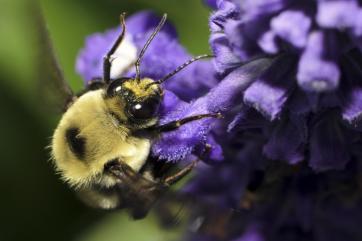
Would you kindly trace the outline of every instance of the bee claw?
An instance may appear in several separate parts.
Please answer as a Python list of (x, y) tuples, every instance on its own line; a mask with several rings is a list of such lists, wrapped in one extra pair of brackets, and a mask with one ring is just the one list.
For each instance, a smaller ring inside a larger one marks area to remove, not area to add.
[(219, 119), (220, 119), (225, 117), (219, 112), (217, 112), (215, 117)]

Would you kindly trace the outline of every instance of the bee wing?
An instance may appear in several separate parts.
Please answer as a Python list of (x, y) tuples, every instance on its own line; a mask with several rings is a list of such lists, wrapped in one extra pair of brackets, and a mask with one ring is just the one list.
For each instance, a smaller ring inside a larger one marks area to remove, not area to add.
[(69, 104), (74, 100), (75, 96), (73, 92), (64, 77), (63, 71), (56, 56), (45, 20), (42, 11), (41, 7), (37, 1), (33, 1), (32, 14), (35, 23), (34, 30), (36, 35), (37, 47), (37, 59), (38, 61), (37, 66), (38, 84), (37, 88), (40, 94), (39, 98), (42, 104), (46, 104), (50, 108), (64, 111)]
[[(218, 240), (223, 240), (227, 236), (226, 231), (229, 230), (230, 224), (233, 218), (238, 217), (242, 214), (237, 210), (221, 206), (209, 200), (202, 200), (198, 197), (194, 195), (185, 193), (179, 190), (168, 190), (157, 198), (149, 210), (153, 215), (161, 228), (170, 229), (186, 228), (186, 235), (204, 235), (218, 237)], [(132, 210), (131, 215), (140, 210), (142, 211), (142, 208), (138, 207)]]

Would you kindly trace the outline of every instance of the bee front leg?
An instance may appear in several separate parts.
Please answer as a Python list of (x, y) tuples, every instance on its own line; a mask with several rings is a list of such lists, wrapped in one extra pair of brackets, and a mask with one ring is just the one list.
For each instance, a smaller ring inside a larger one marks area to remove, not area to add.
[(108, 84), (111, 80), (110, 71), (111, 73), (111, 68), (112, 56), (116, 51), (119, 46), (122, 42), (125, 36), (126, 31), (125, 16), (127, 14), (123, 13), (120, 16), (120, 18), (122, 30), (121, 34), (118, 37), (109, 51), (106, 55), (103, 60), (103, 78), (104, 82)]

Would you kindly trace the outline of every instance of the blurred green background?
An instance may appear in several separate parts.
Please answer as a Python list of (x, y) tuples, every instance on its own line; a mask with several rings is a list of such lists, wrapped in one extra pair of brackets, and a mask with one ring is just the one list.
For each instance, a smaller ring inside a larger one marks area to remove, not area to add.
[[(55, 176), (50, 162), (48, 152), (45, 148), (50, 142), (50, 137), (55, 126), (54, 117), (51, 113), (35, 111), (39, 103), (36, 88), (36, 65), (34, 39), (34, 30), (29, 22), (29, 6), (30, 0), (0, 0), (0, 73), (0, 108), (1, 112), (0, 125), (1, 136), (0, 141), (0, 181), (1, 199), (0, 240), (38, 240), (73, 240), (82, 241), (115, 240), (159, 240), (176, 240), (180, 235), (177, 230), (166, 231), (159, 228), (153, 216), (141, 221), (132, 221), (122, 212), (103, 212), (87, 208), (77, 200), (73, 192)], [(201, 0), (89, 0), (85, 1), (63, 0), (41, 0), (40, 2), (57, 52), (66, 76), (75, 91), (82, 89), (82, 80), (74, 71), (75, 58), (87, 35), (104, 30), (119, 24), (119, 13), (125, 11), (130, 14), (143, 9), (151, 9), (158, 13), (168, 13), (169, 18), (177, 27), (182, 44), (193, 54), (208, 53), (208, 30), (207, 19), (210, 11), (203, 5)]]

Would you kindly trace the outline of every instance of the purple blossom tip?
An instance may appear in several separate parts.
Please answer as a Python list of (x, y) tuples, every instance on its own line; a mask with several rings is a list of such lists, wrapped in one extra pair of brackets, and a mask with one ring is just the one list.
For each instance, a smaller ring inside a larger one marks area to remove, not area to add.
[[(324, 92), (333, 90), (337, 88), (339, 84), (340, 76), (340, 70), (338, 65), (335, 61), (335, 59), (326, 59), (324, 56), (325, 47), (326, 35), (320, 32), (313, 32), (310, 36), (305, 50), (301, 57), (298, 67), (298, 72), (297, 77), (299, 85), (304, 89), (308, 91), (317, 92)], [(335, 49), (330, 51), (336, 51)]]
[(353, 89), (349, 94), (349, 98), (350, 98), (344, 109), (343, 108), (342, 116), (344, 120), (351, 124), (355, 124), (361, 121), (362, 119), (362, 87), (360, 87)]
[(258, 44), (263, 51), (269, 54), (274, 54), (278, 53), (279, 49), (277, 42), (276, 34), (272, 31), (267, 31), (262, 35), (258, 41)]
[(298, 48), (302, 48), (306, 45), (309, 31), (312, 23), (310, 18), (302, 12), (289, 10), (290, 11), (285, 11), (275, 17), (271, 21), (271, 28), (274, 33), (278, 36), (293, 45)]
[(274, 63), (255, 82), (251, 84), (251, 86), (245, 90), (244, 95), (244, 102), (248, 104), (257, 110), (268, 118), (272, 121), (278, 117), (282, 110), (284, 105), (287, 100), (289, 95), (291, 92), (291, 88), (293, 85), (293, 81), (290, 70), (288, 66), (294, 62), (287, 57), (285, 58), (281, 57), (280, 59), (274, 61)]
[(329, 28), (333, 28), (340, 29), (349, 28), (355, 25), (356, 17), (358, 13), (359, 8), (357, 0), (342, 0), (328, 1), (318, 0), (318, 10), (316, 18), (318, 23), (321, 27)]
[(278, 115), (282, 109), (283, 105), (287, 99), (286, 90), (281, 88), (273, 87), (262, 81), (257, 81), (250, 86), (245, 92), (244, 97), (244, 101), (263, 114), (269, 117), (270, 120), (274, 120)]

